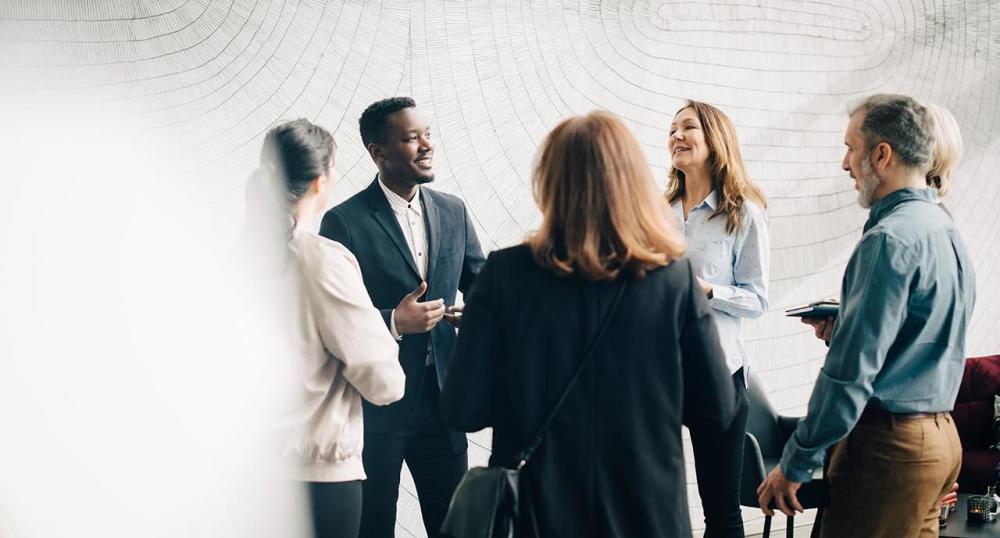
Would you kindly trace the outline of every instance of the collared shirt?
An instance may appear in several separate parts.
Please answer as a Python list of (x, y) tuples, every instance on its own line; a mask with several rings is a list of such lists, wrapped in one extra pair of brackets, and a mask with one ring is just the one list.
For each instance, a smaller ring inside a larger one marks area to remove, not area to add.
[(718, 206), (718, 194), (713, 190), (705, 200), (691, 208), (685, 221), (682, 201), (679, 197), (671, 205), (682, 225), (687, 245), (686, 253), (698, 276), (712, 286), (712, 298), (708, 301), (712, 307), (727, 365), (731, 373), (749, 365), (742, 339), (742, 318), (757, 318), (766, 311), (768, 305), (767, 294), (769, 267), (769, 240), (766, 217), (761, 207), (748, 200), (744, 201), (745, 212), (741, 229), (734, 233), (726, 233), (726, 218), (724, 214), (710, 218)]
[[(421, 279), (426, 280), (428, 264), (428, 246), (426, 226), (421, 201), (421, 191), (418, 187), (412, 200), (408, 201), (390, 190), (379, 177), (378, 182), (399, 224)], [(403, 339), (396, 329), (393, 310), (390, 314), (390, 332), (397, 341)], [(433, 364), (433, 354), (428, 350), (427, 364)]]
[(840, 313), (833, 328), (829, 351), (809, 401), (808, 413), (786, 445), (781, 460), (782, 471), (788, 479), (799, 483), (810, 480), (813, 470), (822, 466), (826, 449), (852, 430), (869, 402), (893, 413), (942, 412), (952, 409), (964, 369), (965, 334), (975, 300), (975, 279), (971, 263), (954, 223), (939, 203), (935, 191), (925, 188), (905, 188), (886, 195), (872, 206), (863, 236), (850, 258), (843, 278)]
[(428, 263), (427, 258), (428, 246), (426, 228), (421, 201), (421, 192), (419, 186), (412, 200), (406, 200), (389, 189), (379, 178), (378, 183), (386, 197), (393, 212), (399, 224), (421, 278), (426, 280)]

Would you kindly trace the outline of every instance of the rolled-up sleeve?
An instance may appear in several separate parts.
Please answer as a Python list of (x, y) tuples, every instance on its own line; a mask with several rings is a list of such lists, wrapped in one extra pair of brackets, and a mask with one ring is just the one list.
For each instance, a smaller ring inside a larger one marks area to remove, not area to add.
[(848, 263), (843, 283), (841, 312), (835, 323), (828, 353), (809, 401), (807, 414), (785, 446), (780, 464), (783, 473), (788, 479), (798, 482), (809, 481), (814, 469), (822, 466), (826, 450), (849, 433), (856, 424), (873, 392), (873, 383), (884, 364), (889, 350), (904, 320), (911, 276), (907, 251), (888, 235), (877, 233), (864, 237)]

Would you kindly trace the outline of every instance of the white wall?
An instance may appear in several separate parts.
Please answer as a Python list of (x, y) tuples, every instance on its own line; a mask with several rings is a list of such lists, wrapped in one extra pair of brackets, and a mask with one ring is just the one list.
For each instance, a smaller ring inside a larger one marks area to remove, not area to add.
[[(436, 144), (437, 189), (460, 195), (467, 202), (486, 250), (517, 243), (539, 220), (530, 195), (530, 163), (541, 137), (564, 116), (604, 107), (625, 119), (639, 138), (658, 179), (665, 182), (668, 158), (664, 147), (670, 118), (688, 96), (718, 105), (736, 122), (750, 173), (768, 195), (772, 253), (771, 312), (747, 326), (746, 341), (754, 365), (780, 411), (802, 413), (825, 349), (799, 324), (782, 316), (783, 308), (838, 293), (840, 276), (866, 216), (856, 205), (853, 183), (840, 168), (845, 109), (850, 100), (875, 92), (899, 92), (944, 105), (957, 116), (968, 148), (947, 203), (961, 228), (977, 269), (978, 303), (968, 338), (968, 355), (1000, 353), (1000, 212), (1000, 5), (985, 0), (908, 2), (897, 0), (830, 2), (778, 0), (743, 2), (618, 1), (446, 2), (429, 0), (368, 2), (178, 0), (124, 3), (95, 1), (50, 3), (8, 1), (0, 5), (0, 82), (5, 101), (26, 91), (118, 107), (164, 140), (184, 180), (205, 204), (191, 209), (213, 216), (221, 238), (240, 227), (243, 183), (254, 165), (263, 133), (277, 120), (304, 116), (333, 130), (338, 141), (336, 202), (364, 187), (375, 171), (357, 135), (357, 117), (370, 102), (391, 95), (411, 95), (432, 122)], [(398, 536), (423, 535), (412, 487), (404, 478)], [(695, 528), (701, 527), (691, 466), (689, 491)], [(760, 528), (759, 516), (748, 511), (748, 529)], [(51, 72), (23, 68), (41, 65), (59, 66)]]

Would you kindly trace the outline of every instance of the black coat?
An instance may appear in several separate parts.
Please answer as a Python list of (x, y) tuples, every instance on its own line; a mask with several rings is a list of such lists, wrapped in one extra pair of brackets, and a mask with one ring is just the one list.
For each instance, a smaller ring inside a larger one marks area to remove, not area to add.
[[(685, 258), (631, 281), (592, 362), (585, 370), (525, 472), (542, 537), (671, 537), (691, 535), (680, 425), (719, 431), (729, 425), (735, 410), (734, 391), (709, 306)], [(492, 252), (466, 300), (465, 313), (442, 398), (443, 414), (453, 427), (470, 432), (493, 426), (492, 463), (513, 466), (517, 455), (532, 438), (579, 363), (617, 289), (618, 282), (591, 282), (575, 277), (559, 277), (538, 265), (525, 245)]]
[[(323, 218), (320, 234), (344, 245), (355, 255), (360, 265), (364, 283), (375, 307), (379, 309), (388, 328), (390, 314), (404, 296), (418, 287), (421, 279), (397, 219), (376, 179), (365, 189), (328, 211)], [(463, 202), (457, 197), (421, 187), (421, 198), (427, 230), (428, 246), (427, 293), (419, 300), (428, 301), (443, 298), (446, 305), (454, 305), (457, 289), (466, 293), (483, 264), (484, 258), (473, 226)], [(406, 376), (405, 394), (402, 400), (387, 406), (375, 406), (364, 401), (365, 431), (383, 433), (401, 433), (413, 429), (411, 422), (420, 405), (429, 338), (431, 340), (439, 386), (446, 379), (456, 335), (454, 327), (443, 320), (428, 333), (405, 335), (399, 343), (399, 358)], [(464, 444), (464, 438), (459, 435), (456, 441)]]

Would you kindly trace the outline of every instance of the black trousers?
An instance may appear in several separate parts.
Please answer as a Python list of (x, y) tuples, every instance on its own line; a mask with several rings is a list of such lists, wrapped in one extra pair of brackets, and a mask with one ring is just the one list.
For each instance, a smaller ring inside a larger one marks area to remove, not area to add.
[(362, 508), (362, 484), (360, 480), (327, 483), (313, 482), (308, 483), (308, 489), (313, 527), (313, 535), (317, 538), (356, 538), (359, 531)]
[(698, 488), (702, 503), (706, 524), (704, 538), (733, 537), (744, 538), (744, 531), (739, 498), (744, 448), (744, 438), (748, 418), (749, 402), (744, 379), (744, 369), (740, 368), (732, 377), (737, 399), (737, 414), (728, 428), (720, 433), (690, 432), (694, 454)]
[(413, 431), (398, 433), (365, 432), (363, 458), (367, 479), (363, 484), (363, 502), (360, 538), (394, 538), (399, 485), (402, 462), (406, 463), (414, 480), (424, 525), (429, 538), (441, 537), (440, 530), (452, 496), (458, 484), (468, 469), (467, 445), (462, 436), (460, 444), (454, 441), (455, 433), (444, 423), (439, 410), (439, 390), (433, 366), (429, 366), (425, 373), (419, 416), (415, 418)]

